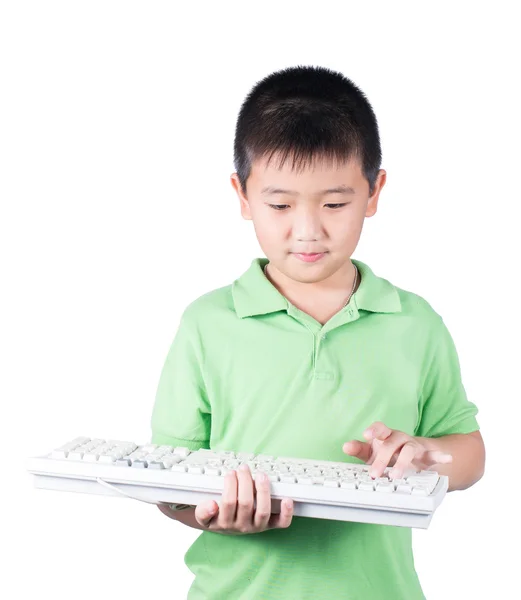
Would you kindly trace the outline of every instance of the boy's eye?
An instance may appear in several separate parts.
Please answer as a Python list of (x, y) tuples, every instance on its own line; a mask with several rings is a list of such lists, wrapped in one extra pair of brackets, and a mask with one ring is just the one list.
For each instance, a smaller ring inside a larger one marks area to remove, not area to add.
[[(336, 209), (343, 207), (348, 203), (341, 203), (337, 204), (327, 204), (324, 206)], [(287, 207), (289, 206), (287, 205), (277, 205), (269, 204), (269, 206), (276, 210), (282, 210)]]

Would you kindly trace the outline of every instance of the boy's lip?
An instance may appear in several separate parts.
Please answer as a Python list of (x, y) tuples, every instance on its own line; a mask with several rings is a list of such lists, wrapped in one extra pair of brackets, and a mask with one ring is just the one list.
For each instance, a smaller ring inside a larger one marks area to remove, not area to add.
[(297, 258), (306, 262), (315, 262), (315, 261), (320, 259), (327, 252), (321, 252), (317, 253), (293, 253)]

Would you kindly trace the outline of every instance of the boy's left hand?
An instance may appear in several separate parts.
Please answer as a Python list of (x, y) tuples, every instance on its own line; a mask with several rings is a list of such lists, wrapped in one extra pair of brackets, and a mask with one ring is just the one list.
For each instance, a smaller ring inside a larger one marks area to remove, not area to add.
[(373, 468), (368, 472), (373, 478), (381, 477), (386, 466), (394, 466), (388, 475), (392, 479), (401, 478), (406, 470), (412, 467), (418, 470), (427, 469), (435, 464), (452, 462), (452, 455), (439, 451), (427, 449), (420, 438), (411, 436), (401, 431), (391, 429), (381, 422), (375, 422), (363, 433), (368, 442), (353, 440), (345, 443), (342, 449), (345, 453), (360, 459), (366, 463), (371, 464)]

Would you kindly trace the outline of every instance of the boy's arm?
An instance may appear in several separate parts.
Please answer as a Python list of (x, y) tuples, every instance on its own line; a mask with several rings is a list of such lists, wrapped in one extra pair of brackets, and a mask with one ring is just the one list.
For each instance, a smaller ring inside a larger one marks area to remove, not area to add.
[(436, 464), (429, 468), (449, 477), (449, 485), (448, 492), (467, 489), (473, 485), (484, 476), (486, 453), (483, 439), (479, 430), (466, 434), (452, 434), (435, 438), (430, 438), (415, 436), (428, 450), (439, 450), (452, 456), (452, 462), (447, 464)]
[(204, 356), (197, 318), (190, 306), (182, 315), (175, 337), (168, 351), (158, 384), (151, 419), (152, 438), (151, 443), (161, 445), (182, 446), (194, 451), (203, 448), (209, 448), (211, 429), (211, 405), (207, 394), (204, 370)]
[(442, 318), (438, 315), (436, 323), (434, 340), (426, 367), (426, 372), (419, 405), (419, 420), (413, 436), (429, 450), (439, 450), (453, 456), (451, 463), (437, 464), (429, 468), (449, 477), (449, 491), (466, 489), (483, 477), (485, 466), (485, 448), (476, 417), (478, 410), (477, 406), (468, 400), (462, 379), (460, 363), (454, 341)]
[[(186, 309), (182, 315), (175, 337), (168, 351), (158, 384), (151, 419), (152, 438), (151, 443), (160, 445), (183, 446), (192, 451), (209, 447), (211, 428), (211, 407), (207, 394), (204, 373), (204, 359), (197, 319), (192, 310)], [(193, 517), (194, 508), (172, 511), (167, 504), (161, 504), (157, 507), (165, 514), (190, 526), (201, 529)]]
[[(344, 452), (365, 461), (372, 460), (374, 439), (380, 440), (371, 471), (375, 476), (381, 476), (393, 456), (397, 454), (396, 467), (393, 462), (393, 471), (401, 476), (408, 465), (415, 464), (421, 468), (427, 468), (449, 477), (448, 491), (462, 490), (474, 485), (485, 473), (485, 450), (476, 416), (478, 409), (476, 405), (468, 400), (462, 381), (459, 360), (453, 339), (439, 314), (434, 329), (433, 341), (429, 343), (423, 370), (425, 374), (420, 390), (417, 423), (413, 434), (394, 429), (379, 421), (372, 424), (363, 434), (371, 443), (352, 440), (344, 444)], [(451, 455), (451, 462), (436, 463), (446, 454)], [(438, 456), (431, 452), (441, 452)]]

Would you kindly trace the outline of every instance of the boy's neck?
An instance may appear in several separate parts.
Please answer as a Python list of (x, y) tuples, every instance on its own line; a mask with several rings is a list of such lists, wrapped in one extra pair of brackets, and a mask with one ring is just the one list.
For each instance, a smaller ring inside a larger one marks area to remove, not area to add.
[[(323, 324), (343, 308), (352, 291), (356, 270), (354, 265), (350, 260), (343, 268), (327, 279), (316, 283), (296, 282), (279, 271), (269, 262), (265, 271), (267, 277), (272, 284), (290, 303), (311, 316)], [(353, 295), (359, 288), (361, 280), (361, 275), (359, 271)]]

